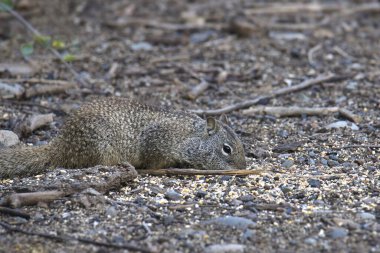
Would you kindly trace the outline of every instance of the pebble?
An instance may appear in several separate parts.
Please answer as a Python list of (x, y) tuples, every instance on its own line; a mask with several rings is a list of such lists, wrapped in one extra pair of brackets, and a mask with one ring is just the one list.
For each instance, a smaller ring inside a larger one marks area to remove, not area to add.
[(138, 51), (142, 50), (147, 51), (152, 50), (152, 48), (153, 48), (151, 44), (146, 42), (137, 42), (139, 43), (135, 43), (131, 45), (131, 49), (134, 51)]
[(255, 235), (255, 231), (251, 230), (252, 229), (247, 229), (243, 234), (242, 236), (244, 240), (249, 240), (253, 239)]
[(208, 246), (204, 249), (204, 251), (206, 253), (241, 253), (245, 252), (246, 246), (241, 244), (216, 244)]
[(202, 190), (198, 190), (200, 191), (197, 191), (195, 195), (196, 195), (196, 197), (200, 198), (204, 198), (207, 194), (207, 192)]
[(315, 165), (315, 160), (311, 158), (308, 159), (308, 164), (312, 166)]
[(280, 165), (284, 168), (290, 168), (294, 163), (294, 161), (289, 159), (287, 160), (286, 160)]
[(309, 238), (311, 237), (307, 238), (304, 240), (304, 243), (314, 246), (317, 244), (317, 240), (313, 238)]
[(289, 132), (286, 130), (280, 130), (276, 133), (281, 137), (286, 138), (289, 136)]
[(38, 221), (39, 222), (44, 220), (45, 219), (43, 214), (39, 212), (35, 213), (34, 217), (34, 221)]
[(180, 200), (182, 197), (182, 195), (176, 191), (171, 189), (169, 190), (165, 193), (165, 198), (169, 199), (170, 200)]
[(248, 229), (246, 228), (251, 227), (255, 226), (255, 222), (254, 222), (251, 220), (246, 218), (233, 216), (223, 216), (225, 217), (220, 217), (208, 220), (203, 222), (205, 224), (213, 224), (222, 225), (228, 227), (233, 227), (239, 229)]
[(175, 220), (175, 218), (173, 216), (169, 215), (165, 216), (163, 218), (163, 224), (166, 226), (171, 225)]
[(330, 124), (325, 127), (326, 129), (339, 128), (349, 127), (350, 128), (353, 130), (359, 130), (359, 127), (354, 123), (346, 121), (338, 121)]
[(0, 148), (3, 147), (10, 147), (15, 145), (19, 143), (20, 141), (18, 137), (14, 132), (7, 130), (0, 130)]
[(220, 179), (222, 181), (228, 181), (233, 178), (232, 177), (232, 176), (227, 175), (223, 175)]
[(254, 196), (250, 194), (246, 194), (248, 195), (244, 195), (240, 197), (240, 200), (244, 202), (246, 202), (254, 200)]
[(338, 227), (331, 227), (326, 233), (327, 236), (333, 239), (336, 239), (346, 237), (348, 234), (348, 230), (344, 228)]
[(71, 217), (71, 213), (65, 212), (62, 214), (62, 218), (65, 219)]
[(357, 216), (358, 218), (368, 220), (376, 220), (376, 216), (370, 213), (366, 212), (360, 212), (362, 213), (358, 213)]
[(328, 161), (326, 159), (322, 158), (321, 157), (320, 162), (324, 165), (328, 165)]
[(327, 163), (330, 167), (334, 167), (339, 165), (339, 162), (335, 160), (328, 160)]
[(307, 180), (307, 181), (310, 187), (317, 188), (319, 188), (321, 185), (321, 181), (317, 179), (311, 179), (313, 178)]
[(107, 208), (106, 213), (107, 217), (112, 217), (117, 216), (115, 215), (119, 212), (118, 211), (114, 206), (111, 206)]

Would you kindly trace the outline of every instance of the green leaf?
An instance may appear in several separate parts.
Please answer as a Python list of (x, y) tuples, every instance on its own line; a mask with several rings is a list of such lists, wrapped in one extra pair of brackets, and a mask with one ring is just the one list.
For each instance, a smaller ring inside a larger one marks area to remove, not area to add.
[(50, 36), (42, 35), (36, 35), (34, 38), (34, 40), (36, 43), (45, 47), (49, 46), (51, 39), (51, 37)]
[(61, 50), (66, 48), (66, 45), (64, 41), (58, 40), (53, 40), (52, 45), (52, 47), (56, 49)]
[(67, 62), (72, 62), (76, 60), (76, 56), (72, 54), (68, 53), (69, 54), (65, 54), (63, 57), (63, 60)]
[(7, 11), (9, 7), (10, 8), (13, 8), (13, 1), (11, 0), (0, 0), (0, 11)]
[(34, 47), (33, 43), (27, 43), (20, 46), (22, 47), (20, 49), (23, 56), (26, 57), (30, 56), (33, 52), (34, 51)]

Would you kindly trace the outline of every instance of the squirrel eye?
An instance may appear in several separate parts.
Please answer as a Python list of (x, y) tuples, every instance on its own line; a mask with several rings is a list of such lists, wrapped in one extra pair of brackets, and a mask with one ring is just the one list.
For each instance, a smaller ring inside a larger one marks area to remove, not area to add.
[(232, 152), (232, 148), (227, 144), (223, 144), (223, 152), (226, 154), (231, 154)]

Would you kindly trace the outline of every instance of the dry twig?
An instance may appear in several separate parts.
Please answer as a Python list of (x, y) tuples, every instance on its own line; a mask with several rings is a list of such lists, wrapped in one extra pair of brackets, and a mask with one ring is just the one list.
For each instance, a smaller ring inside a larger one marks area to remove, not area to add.
[(12, 208), (4, 207), (0, 206), (0, 213), (1, 213), (13, 216), (21, 217), (26, 219), (30, 219), (30, 215), (26, 213), (22, 212), (18, 210), (16, 210)]
[[(87, 189), (91, 188), (101, 193), (105, 193), (112, 189), (119, 189), (127, 182), (137, 177), (137, 173), (133, 167), (117, 166), (99, 166), (101, 165), (90, 168), (82, 169), (69, 169), (62, 175), (56, 171), (48, 172), (46, 178), (40, 178), (41, 184), (28, 186), (28, 193), (16, 193), (3, 197), (0, 202), (0, 206), (4, 206), (19, 207), (27, 205), (34, 205), (40, 202), (50, 202), (63, 197), (71, 195), (75, 193), (79, 193)], [(45, 191), (47, 187), (50, 191)], [(104, 174), (108, 176), (101, 176)]]
[(42, 95), (49, 95), (63, 93), (67, 91), (69, 89), (77, 88), (77, 85), (73, 83), (69, 82), (63, 82), (59, 83), (50, 85), (36, 85), (26, 89), (25, 92), (25, 97), (28, 98), (35, 96)]
[(0, 205), (1, 206), (9, 206), (14, 208), (18, 208), (24, 206), (28, 206), (35, 205), (41, 202), (48, 203), (60, 198), (70, 195), (73, 192), (53, 191), (43, 191), (45, 192), (40, 192), (20, 193), (16, 193), (6, 196), (1, 200)]
[(154, 251), (133, 245), (129, 244), (115, 244), (95, 241), (87, 238), (78, 238), (70, 236), (59, 236), (51, 234), (24, 230), (17, 227), (12, 226), (6, 222), (0, 221), (0, 226), (1, 226), (8, 231), (13, 232), (21, 233), (27, 235), (36, 236), (61, 242), (78, 241), (83, 243), (90, 244), (98, 246), (111, 248), (122, 249), (146, 253), (150, 253), (154, 252)]
[[(331, 147), (334, 149), (338, 150), (343, 149), (360, 148), (366, 148), (373, 149), (380, 148), (380, 145), (373, 145), (369, 144), (367, 145), (363, 144), (361, 145), (349, 145), (338, 147)], [(333, 145), (335, 144), (330, 144)]]
[(170, 169), (148, 170), (138, 170), (139, 175), (140, 174), (147, 174), (156, 176), (169, 175), (229, 175), (240, 176), (255, 175), (259, 175), (264, 171), (260, 170), (208, 170), (186, 169), (176, 169), (172, 168), (174, 169)]
[(131, 25), (140, 26), (142, 26), (154, 28), (165, 30), (174, 31), (193, 30), (206, 29), (211, 29), (220, 30), (227, 27), (226, 25), (220, 24), (207, 23), (198, 25), (199, 24), (184, 24), (170, 23), (166, 23), (162, 21), (156, 20), (150, 20), (139, 18), (127, 18), (129, 19), (122, 20), (118, 22), (107, 22), (106, 24), (111, 27), (123, 27)]
[(316, 63), (314, 59), (314, 54), (322, 48), (322, 44), (319, 44), (315, 46), (309, 50), (308, 55), (308, 59), (309, 63), (312, 67), (316, 67), (317, 64)]
[(316, 12), (322, 12), (327, 13), (338, 12), (343, 15), (351, 15), (356, 13), (369, 12), (376, 12), (380, 11), (380, 4), (376, 3), (367, 3), (358, 5), (354, 5), (350, 6), (346, 4), (332, 4), (310, 3), (292, 3), (286, 4), (283, 3), (279, 4), (272, 4), (257, 8), (253, 9), (249, 9), (244, 11), (246, 15), (268, 14), (272, 14), (277, 15), (282, 14), (286, 14), (303, 13), (307, 12), (311, 13)]
[(191, 89), (188, 93), (188, 97), (192, 100), (193, 100), (200, 96), (210, 85), (210, 83), (203, 79), (201, 79), (201, 82), (196, 86)]
[(360, 123), (361, 119), (360, 117), (345, 109), (337, 107), (315, 107), (317, 108), (309, 107), (301, 107), (297, 106), (285, 107), (280, 106), (276, 107), (266, 106), (259, 106), (254, 108), (243, 110), (243, 114), (249, 115), (264, 114), (269, 114), (278, 117), (298, 116), (303, 115), (315, 115), (322, 116), (338, 112), (344, 117), (356, 123)]
[(321, 75), (315, 78), (306, 80), (301, 83), (297, 85), (281, 88), (273, 91), (268, 94), (259, 96), (253, 99), (230, 105), (220, 109), (210, 110), (193, 110), (191, 111), (199, 115), (217, 115), (230, 112), (241, 109), (247, 108), (257, 104), (264, 100), (270, 99), (276, 97), (305, 89), (317, 84), (321, 84), (325, 82), (329, 82), (344, 79), (348, 77), (338, 77), (333, 74), (328, 74), (326, 75)]
[(44, 114), (32, 115), (30, 116), (25, 120), (19, 124), (17, 124), (15, 128), (15, 132), (16, 132), (22, 136), (26, 136), (31, 133), (35, 130), (49, 124), (54, 121), (53, 120), (54, 115), (55, 116), (52, 112), (48, 114)]

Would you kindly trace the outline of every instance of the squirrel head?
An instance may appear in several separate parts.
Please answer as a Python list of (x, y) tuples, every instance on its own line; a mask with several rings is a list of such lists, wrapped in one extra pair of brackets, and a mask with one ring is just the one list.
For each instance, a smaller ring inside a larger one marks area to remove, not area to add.
[(222, 115), (218, 121), (212, 117), (207, 117), (202, 126), (198, 126), (197, 128), (201, 133), (197, 137), (189, 138), (183, 147), (185, 149), (183, 153), (185, 161), (195, 168), (211, 170), (222, 170), (245, 169), (246, 167), (245, 155), (243, 145), (241, 141), (230, 127), (227, 119), (225, 115)]

